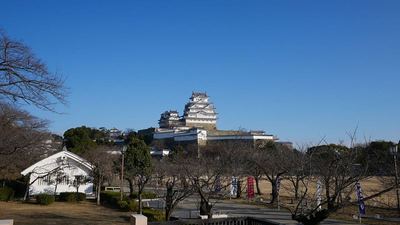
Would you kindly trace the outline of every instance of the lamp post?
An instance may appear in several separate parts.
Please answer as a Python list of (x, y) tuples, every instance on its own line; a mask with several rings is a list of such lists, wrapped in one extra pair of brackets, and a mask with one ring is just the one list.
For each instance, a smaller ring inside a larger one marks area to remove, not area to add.
[(397, 157), (398, 149), (398, 145), (395, 145), (391, 147), (391, 153), (393, 154), (394, 160), (395, 177), (396, 192), (397, 202), (397, 210), (400, 210), (400, 206), (399, 189), (398, 180), (397, 163)]
[(121, 150), (121, 174), (120, 191), (120, 199), (122, 202), (123, 198), (123, 194), (124, 190), (123, 192), (124, 176), (124, 155), (127, 148), (124, 144)]

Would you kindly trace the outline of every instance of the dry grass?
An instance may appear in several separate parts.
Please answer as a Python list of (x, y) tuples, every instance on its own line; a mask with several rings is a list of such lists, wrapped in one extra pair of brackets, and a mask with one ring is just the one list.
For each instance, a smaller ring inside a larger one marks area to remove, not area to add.
[[(392, 208), (396, 207), (396, 199), (395, 190), (386, 193), (378, 197), (365, 202), (367, 205), (377, 207), (388, 208)], [(385, 189), (382, 182), (387, 178), (383, 178), (372, 177), (361, 181), (361, 184), (364, 197), (371, 195), (380, 191), (381, 190)], [(281, 196), (289, 197), (293, 197), (294, 193), (292, 192), (293, 188), (292, 184), (287, 180), (283, 180), (281, 186), (281, 190), (280, 192)], [(269, 195), (272, 191), (270, 183), (264, 179), (260, 183), (261, 190), (265, 198), (269, 200)], [(316, 187), (316, 181), (313, 181), (309, 187), (309, 193), (314, 194)], [(354, 199), (357, 197), (354, 190), (354, 195), (350, 197)]]
[(93, 202), (86, 201), (81, 203), (70, 203), (56, 202), (48, 206), (43, 206), (31, 203), (13, 202), (0, 202), (0, 219), (14, 219), (14, 224), (19, 225), (51, 225), (55, 224), (60, 225), (76, 225), (80, 224), (103, 225), (117, 224), (115, 225), (129, 224), (129, 212), (124, 212), (95, 205)]
[[(352, 219), (353, 215), (357, 215), (358, 213), (358, 206), (348, 206), (331, 215), (331, 218), (347, 221), (351, 221), (354, 222), (354, 219)], [(367, 207), (367, 215), (373, 217), (377, 214), (378, 214), (385, 217), (389, 217), (398, 218), (399, 216), (398, 212), (395, 210), (384, 209), (371, 207)], [(397, 225), (400, 223), (398, 222), (392, 222), (373, 219), (363, 218), (362, 221), (363, 224), (372, 225)]]
[[(378, 197), (365, 202), (367, 206), (367, 217), (374, 217), (378, 214), (384, 218), (400, 218), (400, 214), (394, 209), (396, 206), (396, 198), (395, 191), (393, 190)], [(364, 197), (371, 195), (385, 189), (382, 182), (383, 180), (389, 178), (381, 177), (382, 178), (373, 177), (368, 179), (363, 180), (361, 184), (363, 191)], [(293, 200), (294, 196), (292, 184), (287, 180), (283, 180), (281, 184), (281, 189), (280, 193), (281, 197), (281, 204), (283, 204), (290, 208), (295, 206)], [(331, 215), (330, 218), (352, 222), (354, 223), (353, 215), (358, 215), (358, 205), (352, 205), (339, 210), (339, 211)], [(261, 196), (266, 203), (270, 199), (271, 185), (267, 180), (261, 180), (260, 187), (263, 195)], [(363, 224), (374, 225), (389, 225), (400, 224), (399, 222), (391, 222), (373, 219), (367, 219), (365, 218), (361, 220)], [(316, 181), (311, 181), (308, 192), (313, 196), (316, 188)], [(355, 194), (351, 195), (352, 200), (356, 202), (356, 195), (355, 190), (349, 190)], [(277, 207), (275, 206), (267, 206), (268, 207)], [(244, 191), (244, 197), (246, 194)], [(254, 204), (260, 204), (258, 203), (253, 203)]]

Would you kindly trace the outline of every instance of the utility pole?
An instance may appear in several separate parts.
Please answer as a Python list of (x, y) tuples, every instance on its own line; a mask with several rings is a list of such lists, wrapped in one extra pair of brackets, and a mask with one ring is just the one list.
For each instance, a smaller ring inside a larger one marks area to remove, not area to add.
[[(395, 178), (396, 191), (397, 203), (397, 210), (400, 211), (400, 204), (399, 189), (398, 178), (397, 161), (398, 145), (396, 145), (392, 147), (391, 151), (393, 155), (394, 159)], [(400, 145), (400, 142), (399, 143)]]
[(123, 198), (123, 194), (124, 190), (123, 192), (124, 176), (124, 155), (126, 148), (125, 144), (122, 148), (121, 153), (121, 174), (120, 191), (120, 199), (122, 202)]

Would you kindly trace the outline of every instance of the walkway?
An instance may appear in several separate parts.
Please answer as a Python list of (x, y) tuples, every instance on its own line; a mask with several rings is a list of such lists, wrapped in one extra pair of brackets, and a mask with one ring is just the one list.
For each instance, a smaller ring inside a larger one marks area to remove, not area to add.
[[(250, 205), (237, 203), (233, 203), (227, 200), (223, 201), (215, 205), (214, 210), (215, 214), (226, 214), (230, 217), (250, 217), (267, 219), (276, 222), (289, 225), (297, 225), (298, 223), (291, 219), (290, 213), (284, 210), (270, 209), (263, 207), (254, 205)], [(199, 215), (198, 207), (198, 203), (196, 199), (188, 199), (179, 205), (177, 210), (173, 214), (173, 216), (181, 218), (195, 218)], [(321, 223), (323, 225), (337, 225), (341, 224), (354, 225), (360, 225), (356, 222), (352, 223), (330, 219), (328, 219)]]

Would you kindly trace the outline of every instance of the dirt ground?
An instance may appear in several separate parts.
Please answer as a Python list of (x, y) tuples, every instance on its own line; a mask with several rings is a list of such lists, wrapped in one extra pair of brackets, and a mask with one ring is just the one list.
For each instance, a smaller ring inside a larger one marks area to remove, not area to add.
[(129, 224), (129, 212), (123, 212), (116, 210), (107, 208), (102, 206), (98, 206), (94, 203), (89, 201), (78, 203), (70, 203), (56, 202), (48, 206), (43, 206), (31, 203), (13, 202), (0, 202), (0, 219), (14, 219), (14, 225), (55, 225), (53, 224), (61, 225), (78, 225), (82, 224), (93, 225), (120, 225), (124, 224), (125, 225)]
[[(377, 177), (371, 177), (360, 182), (362, 189), (364, 198), (368, 196), (378, 192), (384, 189), (383, 185), (384, 179), (389, 179), (384, 177), (379, 178)], [(378, 197), (365, 202), (365, 204), (370, 206), (388, 208), (392, 208), (396, 207), (396, 196), (395, 189), (391, 191), (386, 193)], [(280, 192), (281, 196), (291, 197), (294, 195), (293, 191), (293, 187), (291, 183), (287, 180), (283, 180), (281, 186), (281, 190)], [(260, 184), (260, 188), (264, 196), (268, 199), (271, 192), (271, 184), (265, 179), (263, 179)], [(314, 194), (316, 187), (316, 181), (312, 181), (309, 187), (309, 193)], [(356, 197), (355, 188), (353, 193), (350, 197), (355, 199)]]

